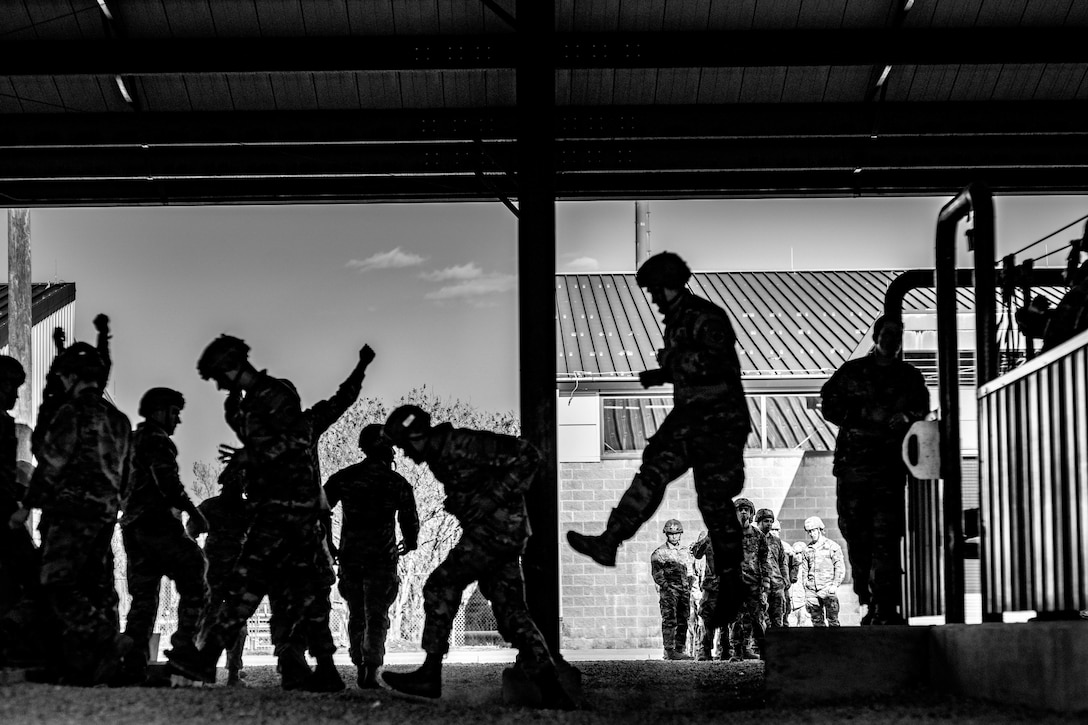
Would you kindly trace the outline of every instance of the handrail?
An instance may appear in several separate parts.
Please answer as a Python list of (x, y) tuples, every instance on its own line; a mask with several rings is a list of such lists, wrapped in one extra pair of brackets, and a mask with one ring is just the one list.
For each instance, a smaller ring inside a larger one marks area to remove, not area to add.
[(940, 440), (941, 476), (943, 483), (943, 517), (945, 540), (945, 623), (963, 623), (965, 619), (964, 541), (962, 515), (962, 473), (960, 460), (959, 393), (959, 373), (956, 294), (957, 279), (956, 258), (956, 232), (958, 221), (973, 213), (974, 280), (976, 325), (976, 366), (978, 383), (983, 384), (997, 377), (998, 365), (995, 292), (996, 285), (993, 200), (991, 193), (983, 184), (972, 183), (941, 209), (938, 218), (935, 249), (936, 265), (935, 276), (937, 319), (939, 392), (940, 400)]
[(1084, 331), (1050, 349), (982, 386), (978, 390), (978, 399), (1005, 387), (1043, 368), (1047, 367), (1055, 361), (1084, 346), (1088, 339), (1088, 331)]

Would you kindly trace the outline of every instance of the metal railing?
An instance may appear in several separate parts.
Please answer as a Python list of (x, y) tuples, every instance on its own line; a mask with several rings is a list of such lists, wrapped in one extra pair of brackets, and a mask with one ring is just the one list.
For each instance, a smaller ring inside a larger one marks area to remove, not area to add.
[(982, 523), (983, 613), (992, 615), (1012, 611), (1064, 612), (1088, 609), (1088, 333), (1084, 333), (1038, 356), (1017, 369), (983, 386), (978, 392), (982, 491)]

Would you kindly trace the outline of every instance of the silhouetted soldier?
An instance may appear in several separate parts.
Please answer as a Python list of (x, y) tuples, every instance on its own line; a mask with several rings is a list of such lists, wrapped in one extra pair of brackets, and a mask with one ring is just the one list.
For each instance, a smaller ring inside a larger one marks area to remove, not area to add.
[[(339, 548), (339, 590), (349, 607), (349, 654), (358, 671), (358, 685), (362, 688), (378, 688), (377, 674), (384, 661), (386, 639), (390, 623), (388, 612), (398, 593), (400, 581), (397, 571), (398, 559), (418, 547), (419, 522), (413, 490), (407, 480), (393, 469), (393, 452), (391, 444), (382, 434), (382, 424), (370, 424), (361, 429), (359, 447), (365, 455), (365, 459), (332, 475), (324, 488), (330, 506), (343, 505)], [(399, 522), (403, 540), (397, 543), (394, 526)]]
[(767, 608), (770, 583), (768, 568), (768, 545), (765, 534), (753, 525), (755, 507), (747, 498), (738, 498), (735, 503), (738, 520), (743, 528), (742, 539), (743, 554), (742, 561), (742, 574), (744, 586), (744, 595), (739, 611), (729, 629), (729, 637), (732, 662), (747, 659), (759, 659), (763, 649), (765, 634), (763, 618)]
[[(66, 334), (62, 327), (56, 327), (52, 335), (56, 351), (56, 356), (46, 375), (42, 395), (42, 401), (39, 407), (36, 426), (31, 435), (31, 444), (33, 456), (38, 457), (42, 440), (56, 410), (68, 400), (68, 394), (55, 369), (56, 361), (65, 350)], [(105, 391), (112, 363), (109, 348), (110, 333), (108, 316), (100, 313), (92, 320), (97, 332), (96, 350), (102, 363), (97, 382), (100, 390)]]
[(661, 504), (668, 484), (691, 468), (703, 518), (711, 537), (721, 588), (715, 614), (721, 624), (735, 616), (743, 591), (740, 574), (741, 532), (732, 499), (742, 491), (744, 480), (743, 448), (751, 425), (743, 391), (733, 329), (725, 310), (685, 289), (692, 272), (681, 258), (668, 251), (652, 256), (639, 268), (636, 278), (639, 286), (645, 288), (665, 319), (664, 346), (657, 355), (660, 368), (641, 372), (639, 378), (644, 387), (673, 383), (674, 407), (645, 447), (641, 468), (611, 513), (603, 533), (595, 537), (568, 530), (567, 537), (572, 548), (605, 566), (614, 566), (618, 545), (634, 536)]
[[(311, 425), (303, 412), (293, 385), (255, 369), (248, 359), (249, 346), (238, 338), (222, 335), (207, 346), (198, 362), (198, 372), (228, 392), (227, 421), (244, 446), (233, 458), (245, 468), (248, 498), (254, 511), (243, 547), (230, 580), (227, 596), (213, 619), (202, 628), (204, 643), (196, 654), (172, 652), (169, 657), (174, 670), (188, 678), (215, 682), (216, 661), (226, 646), (233, 644), (243, 623), (249, 619), (266, 593), (280, 619), (292, 631), (315, 624), (304, 619), (321, 588), (314, 564), (323, 544), (320, 535), (322, 494), (314, 472)], [(310, 686), (312, 673), (299, 648), (289, 645), (278, 659), (284, 689), (305, 689)]]
[(707, 661), (713, 658), (714, 647), (715, 641), (724, 628), (719, 625), (715, 616), (715, 609), (719, 592), (720, 584), (714, 565), (714, 550), (708, 533), (704, 531), (691, 548), (692, 554), (695, 559), (706, 558), (706, 564), (701, 584), (702, 594), (697, 613), (703, 623), (703, 631), (696, 659)]
[(785, 593), (790, 584), (790, 560), (780, 539), (771, 532), (774, 521), (774, 514), (770, 509), (764, 508), (756, 513), (756, 524), (767, 539), (768, 549), (767, 571), (769, 579), (769, 590), (765, 615), (768, 628), (779, 628), (785, 626), (784, 621), (787, 613), (785, 609)]
[(41, 508), (41, 582), (46, 600), (60, 625), (63, 639), (63, 679), (70, 684), (91, 685), (110, 681), (133, 641), (118, 633), (116, 615), (118, 599), (114, 581), (114, 562), (111, 543), (119, 509), (128, 492), (131, 426), (127, 417), (103, 398), (100, 383), (105, 368), (97, 351), (85, 343), (75, 343), (55, 361), (54, 370), (69, 396), (67, 401), (56, 410), (41, 441), (40, 455), (21, 509), (12, 515), (11, 522), (23, 525), (31, 508)]
[[(431, 698), (441, 696), (441, 667), (464, 589), (475, 580), (492, 606), (500, 634), (519, 650), (518, 661), (527, 676), (539, 687), (544, 706), (570, 708), (577, 706), (577, 691), (563, 689), (577, 679), (577, 673), (556, 653), (551, 653), (527, 609), (521, 561), (530, 532), (525, 496), (542, 465), (541, 453), (527, 441), (512, 436), (453, 427), (449, 422), (431, 428), (430, 415), (415, 405), (403, 405), (392, 412), (383, 428), (386, 436), (416, 464), (426, 463), (446, 492), (444, 508), (459, 521), (463, 535), (428, 578), (423, 590), (426, 620), (421, 643), (427, 656), (421, 668), (409, 673), (382, 672), (382, 680), (396, 691)], [(557, 667), (565, 669), (561, 679)]]
[[(189, 536), (195, 539), (206, 532), (203, 550), (208, 565), (207, 574), (210, 596), (201, 622), (210, 621), (227, 596), (229, 580), (245, 540), (250, 518), (244, 494), (244, 476), (240, 464), (228, 463), (219, 476), (220, 493), (201, 502), (197, 507), (202, 517), (190, 517), (186, 525)], [(243, 687), (243, 651), (248, 632), (247, 623), (243, 622), (233, 644), (228, 645), (226, 650), (227, 686)]]
[(17, 403), (19, 388), (25, 383), (26, 375), (23, 366), (14, 358), (0, 354), (0, 461), (0, 666), (10, 657), (26, 657), (27, 629), (33, 627), (36, 618), (34, 613), (40, 598), (39, 555), (26, 525), (8, 526), (9, 518), (19, 510), (26, 493), (26, 481), (20, 477), (17, 461), (18, 441), (15, 421), (9, 412)]
[(907, 479), (901, 451), (902, 441), (911, 424), (924, 418), (929, 410), (929, 396), (922, 373), (899, 358), (904, 328), (900, 320), (882, 315), (874, 325), (874, 348), (867, 356), (845, 362), (821, 389), (823, 417), (838, 426), (833, 471), (837, 479), (837, 507), (839, 528), (847, 544), (854, 589), (861, 604), (869, 605), (862, 624), (900, 624), (905, 622), (900, 612), (902, 564), (900, 558), (900, 541), (905, 531), (904, 493)]
[(651, 573), (658, 591), (664, 656), (664, 660), (689, 660), (693, 658), (686, 653), (691, 590), (693, 582), (693, 557), (690, 549), (680, 546), (680, 539), (684, 529), (678, 519), (669, 519), (662, 529), (667, 541), (651, 553)]
[(333, 657), (337, 649), (330, 628), (332, 587), (336, 584), (335, 559), (330, 543), (332, 521), (331, 508), (321, 487), (319, 444), (321, 435), (339, 419), (358, 398), (368, 365), (376, 356), (370, 345), (364, 345), (359, 351), (357, 364), (332, 397), (319, 402), (303, 412), (312, 429), (312, 449), (314, 476), (321, 496), (321, 514), (319, 518), (321, 545), (316, 551), (314, 564), (319, 588), (304, 617), (306, 627), (294, 629), (293, 636), (289, 624), (285, 623), (277, 613), (281, 608), (271, 601), (273, 615), (269, 622), (276, 653), (282, 652), (286, 646), (293, 645), (301, 649), (307, 647), (318, 665), (304, 689), (320, 692), (336, 692), (345, 689), (345, 685), (335, 665)]
[(209, 596), (205, 557), (196, 542), (187, 535), (180, 515), (185, 512), (192, 521), (204, 518), (189, 497), (180, 479), (177, 462), (177, 449), (171, 438), (181, 420), (184, 398), (180, 392), (169, 388), (157, 387), (148, 390), (140, 401), (138, 413), (145, 419), (137, 426), (132, 439), (132, 491), (125, 505), (121, 525), (127, 560), (128, 591), (132, 598), (124, 632), (134, 641), (134, 648), (125, 661), (126, 677), (140, 683), (146, 679), (150, 640), (157, 616), (162, 578), (167, 577), (173, 581), (178, 593), (177, 627), (170, 641), (174, 650), (195, 650), (194, 638)]

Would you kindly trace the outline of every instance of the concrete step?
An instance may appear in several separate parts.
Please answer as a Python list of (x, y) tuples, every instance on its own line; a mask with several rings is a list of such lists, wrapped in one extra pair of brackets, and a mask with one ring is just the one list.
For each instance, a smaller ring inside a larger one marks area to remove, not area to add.
[(1003, 703), (1020, 704), (1067, 713), (1088, 712), (1088, 620), (1053, 622), (992, 623), (961, 625), (854, 627), (774, 629), (768, 632), (765, 650), (767, 697), (773, 701), (810, 704), (847, 702), (858, 697), (895, 694), (919, 687)]

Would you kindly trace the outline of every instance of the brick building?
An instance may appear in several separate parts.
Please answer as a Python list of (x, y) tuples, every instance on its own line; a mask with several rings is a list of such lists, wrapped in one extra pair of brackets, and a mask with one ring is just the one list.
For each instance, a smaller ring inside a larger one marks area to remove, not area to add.
[[(885, 271), (839, 271), (694, 273), (688, 288), (727, 309), (734, 326), (753, 431), (747, 443), (745, 496), (759, 508), (770, 508), (780, 520), (785, 543), (804, 540), (803, 519), (816, 514), (824, 520), (829, 537), (846, 547), (837, 525), (832, 459), (836, 429), (819, 414), (819, 388), (843, 362), (869, 352), (873, 324), (882, 311), (886, 289), (901, 272)], [(637, 371), (656, 367), (655, 352), (662, 342), (662, 324), (631, 273), (557, 276), (559, 517), (561, 534), (570, 528), (597, 534), (637, 469), (645, 442), (672, 406), (669, 388), (645, 390), (637, 382)], [(689, 473), (671, 485), (657, 514), (620, 550), (615, 569), (604, 569), (562, 544), (560, 562), (562, 637), (566, 648), (660, 647), (660, 618), (649, 565), (650, 553), (663, 541), (663, 522), (675, 517), (684, 524), (683, 543), (691, 544), (705, 528), (696, 505), (692, 479)], [(904, 359), (923, 370), (936, 408), (935, 292), (925, 288), (908, 293), (904, 303)], [(843, 624), (855, 624), (861, 616), (848, 573), (840, 592)], [(975, 406), (961, 404), (963, 441), (978, 440), (973, 433)], [(961, 327), (970, 324), (971, 293), (960, 291)], [(972, 337), (965, 329), (960, 338), (964, 362), (970, 362)], [(977, 592), (977, 565), (968, 567), (968, 588)], [(965, 450), (965, 477), (970, 469), (978, 451)], [(974, 397), (973, 380), (963, 379), (963, 395)], [(965, 486), (965, 507), (978, 504), (971, 499), (972, 486)], [(962, 366), (966, 377), (974, 365)]]

